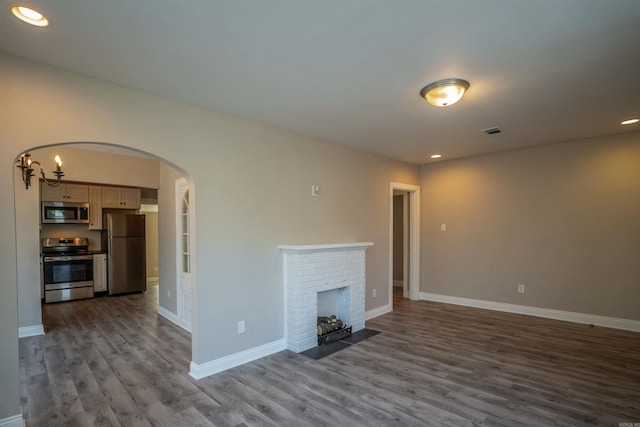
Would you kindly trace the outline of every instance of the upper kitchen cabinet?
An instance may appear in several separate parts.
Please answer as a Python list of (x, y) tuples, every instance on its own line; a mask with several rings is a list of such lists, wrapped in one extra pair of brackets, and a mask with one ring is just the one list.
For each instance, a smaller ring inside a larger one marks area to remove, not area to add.
[(134, 209), (140, 209), (141, 205), (141, 190), (137, 188), (106, 187), (105, 187), (102, 187), (102, 208), (111, 208)]
[(56, 187), (52, 187), (43, 182), (41, 184), (41, 201), (64, 202), (87, 203), (89, 198), (89, 194), (88, 185), (84, 184), (80, 184), (62, 183)]

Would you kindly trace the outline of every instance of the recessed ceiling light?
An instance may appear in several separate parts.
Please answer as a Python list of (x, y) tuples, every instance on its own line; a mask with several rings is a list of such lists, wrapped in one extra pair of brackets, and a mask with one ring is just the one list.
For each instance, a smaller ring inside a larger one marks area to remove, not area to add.
[(429, 157), (432, 159), (438, 159), (442, 157), (442, 155), (440, 154), (433, 154)]
[(466, 80), (455, 78), (450, 78), (434, 82), (426, 86), (421, 90), (420, 95), (428, 101), (432, 106), (443, 107), (452, 105), (460, 100), (470, 85)]
[(634, 119), (629, 119), (621, 122), (621, 125), (627, 125), (634, 124), (640, 122), (640, 118), (632, 118)]
[(45, 27), (49, 25), (49, 21), (44, 15), (37, 11), (31, 8), (24, 6), (14, 6), (10, 9), (14, 16), (26, 23), (36, 26), (41, 27)]

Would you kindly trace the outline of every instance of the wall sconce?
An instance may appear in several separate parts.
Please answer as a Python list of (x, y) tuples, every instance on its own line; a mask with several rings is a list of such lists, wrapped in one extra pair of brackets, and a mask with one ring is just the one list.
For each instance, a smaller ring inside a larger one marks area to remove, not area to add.
[(59, 185), (61, 181), (61, 177), (65, 175), (61, 170), (62, 162), (59, 155), (55, 156), (56, 169), (53, 173), (57, 178), (55, 182), (49, 181), (46, 177), (42, 165), (37, 161), (32, 161), (30, 152), (21, 155), (20, 159), (16, 161), (17, 166), (21, 171), (23, 181), (27, 190), (31, 184), (31, 178), (34, 174), (32, 165), (37, 164), (40, 169), (40, 173), (45, 183), (51, 187), (55, 187)]

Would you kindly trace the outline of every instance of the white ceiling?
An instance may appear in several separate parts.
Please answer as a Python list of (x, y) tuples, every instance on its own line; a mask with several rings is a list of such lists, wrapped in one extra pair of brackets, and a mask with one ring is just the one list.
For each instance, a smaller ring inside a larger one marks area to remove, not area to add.
[[(408, 0), (182, 0), (31, 0), (20, 3), (34, 6), (47, 15), (52, 23), (46, 30), (27, 26), (8, 13), (14, 1), (0, 0), (0, 50), (5, 52), (205, 108), (414, 163), (429, 163), (428, 155), (437, 151), (447, 159), (589, 137), (640, 130), (640, 125), (622, 127), (618, 122), (630, 117), (640, 117), (640, 0), (468, 0), (464, 1)], [(472, 84), (462, 102), (447, 108), (432, 107), (419, 97), (420, 89), (430, 82), (447, 77), (462, 77)], [(487, 137), (481, 129), (498, 126), (504, 133)]]

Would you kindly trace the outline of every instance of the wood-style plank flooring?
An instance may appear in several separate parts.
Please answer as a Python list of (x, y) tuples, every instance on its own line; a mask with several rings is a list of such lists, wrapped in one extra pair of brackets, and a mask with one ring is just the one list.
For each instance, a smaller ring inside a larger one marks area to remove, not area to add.
[(383, 333), (317, 361), (287, 350), (199, 381), (189, 378), (190, 335), (157, 315), (157, 287), (151, 287), (147, 293), (47, 305), (43, 308), (46, 335), (20, 339), (21, 405), (28, 426), (405, 426), (616, 426), (626, 423), (640, 423), (640, 333), (629, 332), (429, 302), (412, 302), (396, 297), (394, 312), (367, 322), (367, 327)]

